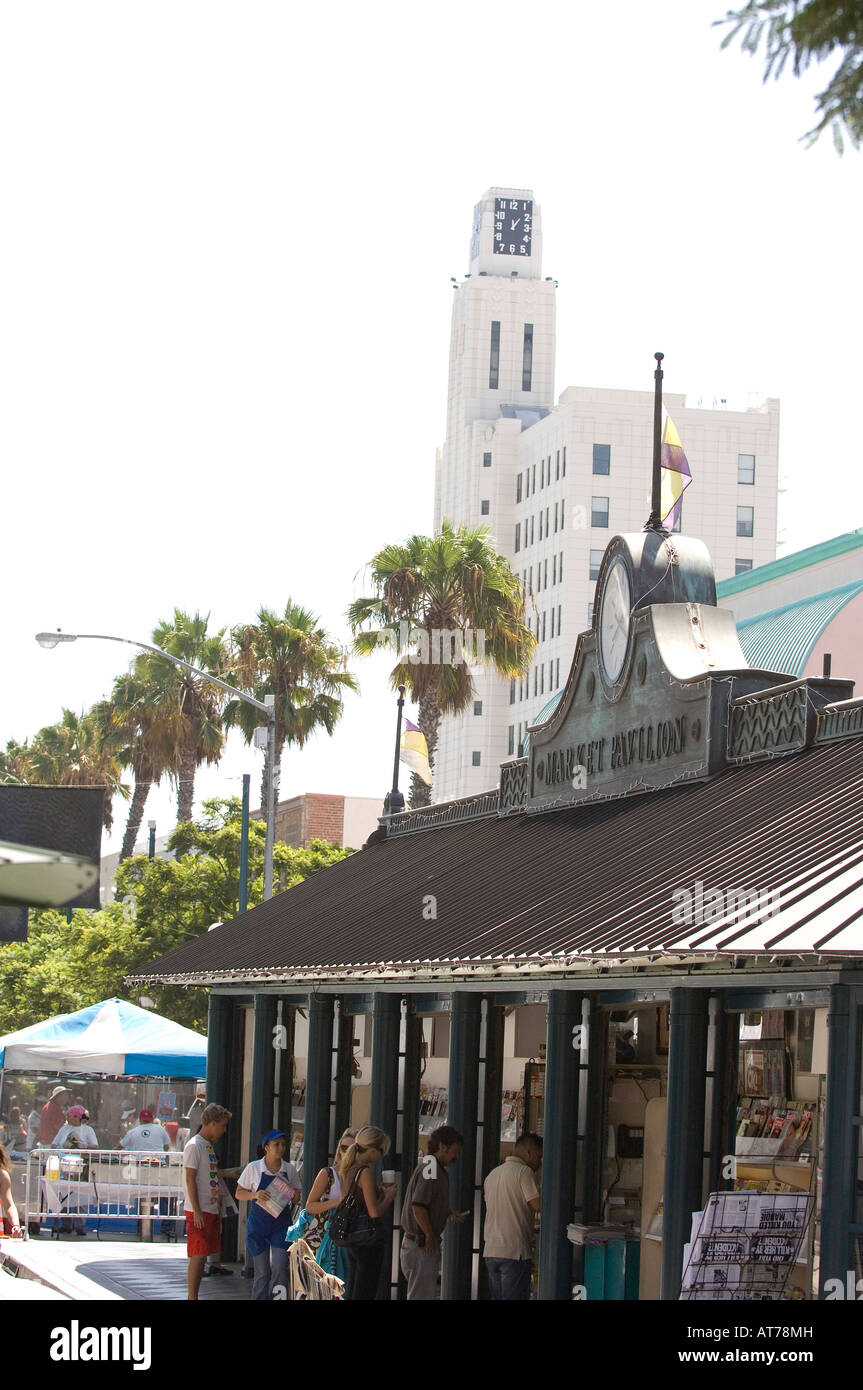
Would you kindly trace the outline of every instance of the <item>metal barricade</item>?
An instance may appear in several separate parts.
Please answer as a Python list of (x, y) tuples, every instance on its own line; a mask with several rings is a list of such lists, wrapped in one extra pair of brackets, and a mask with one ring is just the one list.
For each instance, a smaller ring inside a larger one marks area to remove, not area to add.
[(105, 1220), (137, 1223), (142, 1240), (152, 1240), (154, 1220), (175, 1231), (185, 1223), (182, 1152), (91, 1149), (37, 1148), (28, 1155), (25, 1188), (25, 1227), (47, 1223), (56, 1230), (73, 1228), (80, 1231), (89, 1223)]

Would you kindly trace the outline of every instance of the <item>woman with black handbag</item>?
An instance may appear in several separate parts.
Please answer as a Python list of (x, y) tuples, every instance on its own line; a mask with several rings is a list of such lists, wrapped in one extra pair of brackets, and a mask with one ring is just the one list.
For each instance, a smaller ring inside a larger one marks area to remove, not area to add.
[(393, 1203), (397, 1190), (395, 1183), (378, 1189), (370, 1167), (390, 1150), (390, 1137), (376, 1126), (366, 1126), (359, 1130), (353, 1143), (337, 1163), (343, 1199), (331, 1218), (330, 1234), (334, 1244), (346, 1249), (350, 1263), (350, 1274), (346, 1296), (349, 1301), (371, 1301), (376, 1297), (384, 1251), (384, 1231), (380, 1219)]

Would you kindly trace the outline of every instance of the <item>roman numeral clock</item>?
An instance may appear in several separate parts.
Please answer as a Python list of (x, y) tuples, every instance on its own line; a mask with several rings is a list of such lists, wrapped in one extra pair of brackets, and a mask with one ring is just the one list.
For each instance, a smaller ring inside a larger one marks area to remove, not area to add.
[(493, 248), (495, 255), (522, 256), (530, 256), (533, 213), (533, 205), (531, 200), (508, 198), (495, 198)]

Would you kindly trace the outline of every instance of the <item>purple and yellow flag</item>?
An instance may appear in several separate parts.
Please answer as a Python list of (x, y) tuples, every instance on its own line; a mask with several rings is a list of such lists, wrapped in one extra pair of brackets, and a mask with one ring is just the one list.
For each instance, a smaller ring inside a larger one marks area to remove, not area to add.
[(421, 779), (425, 784), (430, 786), (432, 782), (426, 739), (420, 728), (405, 717), (403, 731), (400, 741), (399, 760)]
[(682, 447), (678, 433), (670, 417), (666, 415), (662, 444), (661, 461), (661, 488), (660, 511), (661, 523), (666, 530), (673, 530), (677, 524), (682, 507), (682, 494), (692, 481), (690, 468)]

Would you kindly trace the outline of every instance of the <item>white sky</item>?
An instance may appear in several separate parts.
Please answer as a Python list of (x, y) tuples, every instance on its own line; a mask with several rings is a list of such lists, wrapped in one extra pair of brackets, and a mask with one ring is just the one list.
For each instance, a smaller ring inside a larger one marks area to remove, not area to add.
[[(836, 155), (829, 135), (808, 151), (798, 138), (814, 123), (813, 95), (828, 73), (762, 84), (763, 62), (720, 47), (725, 0), (620, 0), (612, 6), (565, 0), (310, 4), (44, 1), (0, 11), (0, 226), (4, 631), (0, 739), (20, 738), (107, 693), (127, 654), (115, 644), (88, 642), (43, 653), (32, 634), (52, 626), (148, 639), (156, 621), (177, 606), (211, 612), (215, 627), (253, 618), (258, 605), (302, 601), (339, 637), (358, 571), (380, 545), (432, 527), (434, 452), (444, 434), (451, 279), (466, 272), (473, 205), (491, 184), (532, 187), (543, 211), (544, 272), (558, 279), (557, 394), (569, 384), (652, 389), (653, 351), (666, 352), (665, 389), (711, 398), (757, 391), (781, 398), (782, 542), (791, 550), (863, 524), (859, 398), (861, 155)], [(355, 663), (363, 685), (334, 736), (284, 757), (281, 795), (316, 790), (382, 796), (390, 783), (394, 708), (383, 663)], [(259, 785), (261, 755), (236, 742), (218, 769), (198, 774), (199, 797), (239, 792), (243, 770)], [(173, 795), (166, 785), (147, 806), (162, 835), (173, 826)]]

